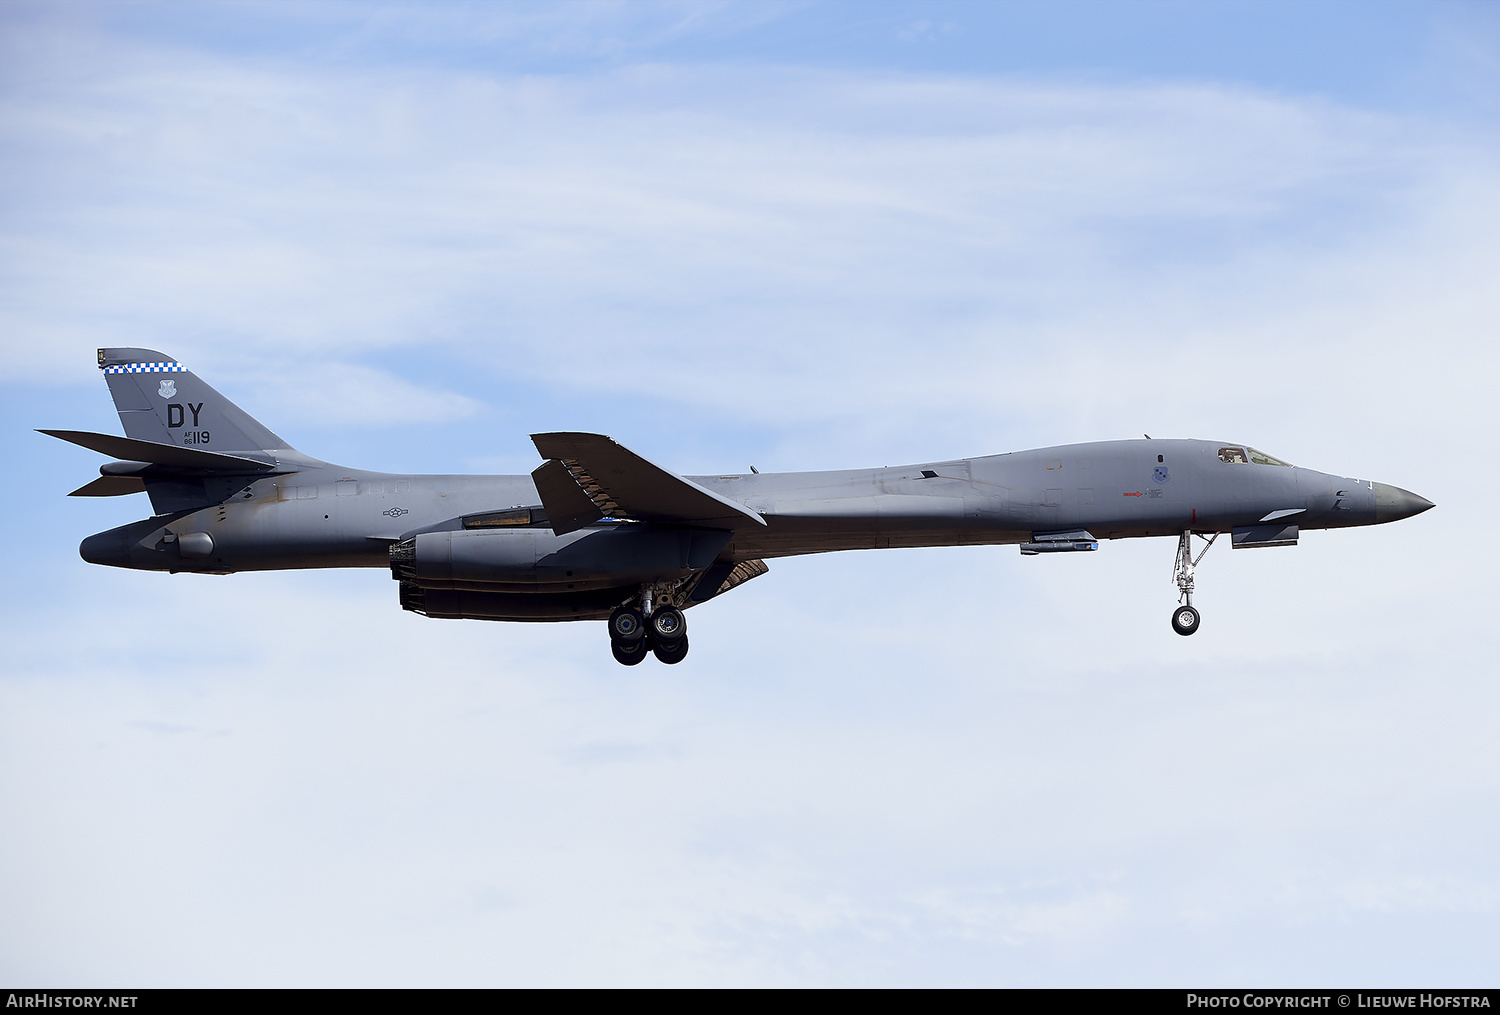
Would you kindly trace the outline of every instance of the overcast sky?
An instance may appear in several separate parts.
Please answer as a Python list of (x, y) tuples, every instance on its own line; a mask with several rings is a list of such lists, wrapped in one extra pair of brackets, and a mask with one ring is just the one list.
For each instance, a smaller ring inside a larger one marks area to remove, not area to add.
[[(0, 982), (35, 985), (1494, 985), (1500, 926), (1500, 826), (1493, 443), (1500, 400), (1500, 7), (1458, 3), (10, 4), (0, 6), (0, 401), (11, 453), (0, 686)], [(769, 575), (691, 612), (693, 654), (680, 666), (614, 664), (601, 626), (432, 621), (401, 611), (385, 570), (173, 577), (92, 567), (76, 556), (83, 536), (149, 514), (144, 497), (69, 501), (100, 458), (31, 432), (35, 426), (120, 431), (93, 355), (97, 345), (153, 347), (179, 359), (304, 452), (353, 467), (412, 472), (525, 472), (539, 464), (529, 432), (598, 430), (683, 473), (879, 466), (1145, 434), (1245, 441), (1297, 464), (1414, 489), (1439, 507), (1388, 527), (1306, 534), (1297, 549), (1211, 552), (1199, 569), (1200, 634), (1172, 634), (1171, 540), (1106, 542), (1097, 554), (1022, 559), (1012, 547), (885, 551), (773, 561)]]

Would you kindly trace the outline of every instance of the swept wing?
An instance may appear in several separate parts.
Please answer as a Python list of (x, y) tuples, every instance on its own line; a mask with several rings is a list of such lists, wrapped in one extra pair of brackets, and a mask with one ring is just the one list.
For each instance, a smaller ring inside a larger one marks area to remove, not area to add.
[[(555, 532), (569, 532), (605, 517), (733, 530), (767, 523), (759, 514), (706, 488), (657, 465), (603, 435), (567, 432), (531, 435), (536, 448), (549, 461), (532, 474)], [(563, 469), (574, 488), (568, 488)]]

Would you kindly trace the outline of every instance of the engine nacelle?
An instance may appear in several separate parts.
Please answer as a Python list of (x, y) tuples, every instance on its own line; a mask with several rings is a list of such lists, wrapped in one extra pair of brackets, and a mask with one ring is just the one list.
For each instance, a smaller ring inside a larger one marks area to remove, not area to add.
[(513, 583), (534, 590), (536, 586), (553, 584), (574, 589), (612, 587), (681, 577), (709, 567), (732, 535), (726, 531), (658, 529), (635, 524), (594, 527), (559, 535), (545, 528), (521, 528), (509, 530), (459, 530), (422, 533), (394, 545), (389, 552), (394, 578), (423, 588), (496, 590)]

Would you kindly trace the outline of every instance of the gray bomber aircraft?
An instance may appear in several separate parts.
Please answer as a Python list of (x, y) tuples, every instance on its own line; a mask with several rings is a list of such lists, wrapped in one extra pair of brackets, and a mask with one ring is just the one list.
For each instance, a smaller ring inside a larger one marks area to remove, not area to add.
[[(301, 454), (172, 358), (145, 348), (99, 349), (98, 359), (127, 436), (56, 430), (40, 431), (115, 458), (73, 496), (115, 496), (145, 491), (154, 516), (90, 536), (79, 547), (86, 562), (137, 569), (218, 574), (247, 570), (335, 567), (390, 567), (403, 608), (429, 617), (522, 621), (606, 620), (615, 659), (632, 666), (652, 651), (662, 663), (679, 663), (689, 651), (684, 611), (767, 572), (766, 558), (842, 550), (924, 546), (1017, 544), (1026, 555), (1097, 550), (1099, 538), (1176, 537), (1174, 632), (1191, 636), (1201, 622), (1193, 601), (1195, 567), (1219, 535), (1229, 532), (1233, 548), (1295, 546), (1301, 530), (1371, 525), (1408, 517), (1434, 506), (1421, 496), (1382, 483), (1344, 478), (1288, 464), (1241, 443), (1150, 439), (1097, 442), (892, 468), (773, 474), (677, 475), (600, 434), (552, 433), (531, 436), (545, 462), (529, 476), (399, 475), (343, 468)], [(1195, 557), (1194, 534), (1206, 543)]]

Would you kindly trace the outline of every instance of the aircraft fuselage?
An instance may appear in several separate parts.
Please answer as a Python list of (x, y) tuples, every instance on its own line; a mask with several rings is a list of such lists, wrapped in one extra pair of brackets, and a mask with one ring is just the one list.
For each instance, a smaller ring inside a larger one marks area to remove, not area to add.
[[(975, 458), (858, 470), (695, 476), (687, 478), (763, 516), (766, 526), (737, 529), (721, 554), (737, 559), (765, 558), (850, 549), (1024, 543), (1038, 533), (1083, 529), (1102, 539), (1179, 535), (1182, 531), (1219, 532), (1260, 524), (1275, 511), (1302, 530), (1367, 525), (1406, 516), (1427, 502), (1381, 483), (1330, 475), (1307, 468), (1222, 461), (1218, 441), (1141, 439), (1077, 444)], [(122, 526), (85, 539), (80, 552), (89, 562), (147, 570), (222, 572), (292, 568), (387, 567), (390, 544), (436, 528), (461, 528), (464, 516), (542, 506), (532, 476), (397, 475), (316, 464), (291, 474), (257, 479), (221, 504)], [(638, 524), (605, 519), (590, 529), (558, 536), (543, 528), (516, 525), (507, 535), (565, 548), (590, 534)], [(210, 555), (183, 556), (178, 539), (203, 532), (213, 540)]]
[(846, 471), (681, 476), (598, 434), (565, 432), (531, 435), (544, 464), (526, 476), (399, 475), (344, 468), (303, 455), (178, 362), (153, 349), (105, 348), (97, 358), (127, 435), (51, 430), (50, 435), (116, 458), (75, 496), (118, 496), (145, 491), (155, 515), (84, 539), (79, 552), (91, 563), (146, 570), (206, 573), (326, 567), (390, 567), (403, 608), (431, 617), (546, 621), (607, 619), (614, 658), (632, 666), (649, 650), (665, 663), (681, 662), (688, 649), (684, 611), (767, 572), (766, 558), (859, 549), (1015, 543), (1029, 555), (1096, 550), (1100, 539), (1176, 536), (1179, 601), (1171, 622), (1178, 635), (1195, 633), (1193, 537), (1231, 533), (1234, 547), (1295, 545), (1301, 531), (1373, 524), (1413, 515), (1433, 505), (1397, 487), (1295, 467), (1246, 446), (1196, 440), (1127, 440), (1068, 445), (985, 457)]

